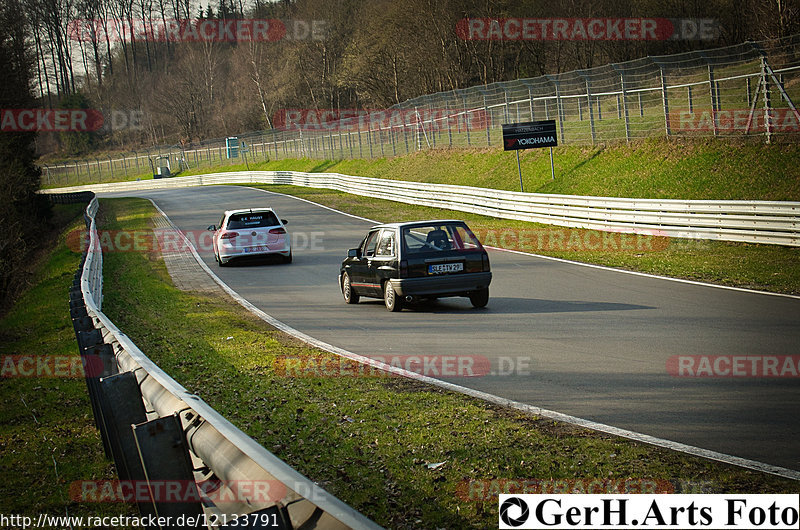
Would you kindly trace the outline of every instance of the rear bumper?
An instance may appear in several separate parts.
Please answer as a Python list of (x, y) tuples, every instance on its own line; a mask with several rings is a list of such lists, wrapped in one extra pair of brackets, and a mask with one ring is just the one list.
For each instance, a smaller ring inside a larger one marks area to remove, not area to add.
[(477, 273), (458, 274), (405, 279), (393, 279), (389, 280), (397, 293), (402, 296), (455, 296), (464, 295), (479, 289), (488, 288), (492, 278), (492, 272), (481, 272)]
[(278, 254), (284, 256), (289, 256), (292, 247), (288, 243), (282, 246), (278, 245), (269, 245), (264, 247), (264, 250), (254, 251), (250, 252), (243, 249), (233, 248), (220, 248), (220, 257), (222, 261), (227, 261), (236, 258), (254, 257)]

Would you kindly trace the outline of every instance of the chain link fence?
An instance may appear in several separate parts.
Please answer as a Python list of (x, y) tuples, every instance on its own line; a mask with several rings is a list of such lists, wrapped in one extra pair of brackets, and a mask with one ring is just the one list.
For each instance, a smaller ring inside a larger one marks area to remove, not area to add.
[(800, 34), (780, 40), (749, 42), (734, 46), (665, 56), (655, 56), (593, 68), (468, 88), (417, 97), (384, 110), (346, 111), (320, 111), (316, 109), (288, 109), (279, 113), (280, 128), (237, 136), (240, 145), (235, 157), (226, 147), (226, 139), (209, 140), (185, 146), (157, 147), (141, 152), (76, 160), (68, 163), (43, 166), (43, 185), (47, 187), (131, 179), (158, 173), (158, 166), (167, 164), (171, 171), (290, 158), (330, 160), (398, 156), (425, 149), (503, 146), (501, 124), (549, 119), (556, 120), (559, 145), (592, 145), (634, 141), (645, 138), (750, 137), (769, 143), (779, 138), (800, 139), (800, 113), (794, 103), (800, 101)]

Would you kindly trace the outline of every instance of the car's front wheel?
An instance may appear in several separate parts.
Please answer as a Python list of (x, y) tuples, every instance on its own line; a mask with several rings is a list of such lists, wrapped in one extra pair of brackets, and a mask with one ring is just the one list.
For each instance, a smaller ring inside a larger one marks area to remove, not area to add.
[(481, 308), (485, 307), (488, 303), (489, 299), (489, 291), (488, 287), (480, 289), (470, 292), (469, 297), (470, 301), (475, 308)]
[(342, 292), (344, 300), (347, 304), (358, 304), (360, 297), (353, 289), (350, 280), (349, 275), (344, 272), (342, 282)]
[(403, 306), (403, 302), (402, 297), (398, 296), (396, 292), (388, 280), (384, 285), (384, 301), (387, 309), (392, 312), (398, 312), (402, 310)]

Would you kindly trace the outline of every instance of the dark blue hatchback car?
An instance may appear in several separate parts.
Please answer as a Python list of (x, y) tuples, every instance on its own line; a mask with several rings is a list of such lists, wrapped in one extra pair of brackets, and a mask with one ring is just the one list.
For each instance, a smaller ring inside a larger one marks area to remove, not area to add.
[(357, 248), (350, 249), (340, 268), (339, 283), (345, 302), (350, 304), (357, 303), (361, 296), (383, 299), (389, 311), (400, 311), (406, 302), (424, 299), (459, 296), (468, 297), (474, 307), (486, 307), (489, 297), (489, 286), (492, 276), (487, 252), (466, 224), (458, 220), (433, 220), (379, 225), (371, 228)]

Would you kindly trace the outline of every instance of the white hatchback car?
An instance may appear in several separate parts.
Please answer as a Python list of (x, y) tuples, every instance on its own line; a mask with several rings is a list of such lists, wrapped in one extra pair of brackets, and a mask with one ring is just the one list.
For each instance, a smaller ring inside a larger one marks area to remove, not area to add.
[(213, 232), (213, 249), (216, 261), (220, 266), (224, 266), (233, 259), (270, 255), (280, 255), (286, 263), (292, 262), (292, 254), (290, 238), (284, 226), (289, 222), (280, 219), (271, 208), (254, 208), (225, 211), (218, 225), (212, 225), (207, 228)]

